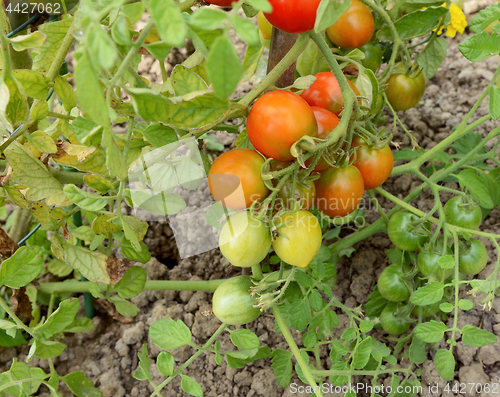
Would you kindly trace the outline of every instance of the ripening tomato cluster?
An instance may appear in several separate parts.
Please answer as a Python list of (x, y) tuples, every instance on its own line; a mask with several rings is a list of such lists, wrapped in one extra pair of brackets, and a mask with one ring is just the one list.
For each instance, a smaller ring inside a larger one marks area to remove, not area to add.
[[(378, 291), (387, 303), (380, 316), (381, 325), (385, 331), (394, 334), (402, 334), (408, 330), (411, 323), (408, 315), (429, 317), (440, 313), (439, 301), (432, 305), (423, 307), (409, 305), (408, 301), (414, 284), (423, 279), (429, 282), (444, 282), (455, 275), (454, 261), (440, 261), (443, 255), (454, 256), (454, 246), (440, 238), (434, 245), (429, 243), (431, 234), (430, 222), (424, 222), (416, 215), (408, 211), (404, 210), (393, 215), (389, 221), (388, 228), (389, 238), (398, 249), (409, 252), (419, 251), (415, 258), (418, 271), (408, 270), (406, 278), (403, 272), (403, 267), (399, 264), (393, 264), (384, 269), (378, 278), (377, 285)], [(474, 230), (480, 226), (482, 219), (481, 209), (467, 198), (460, 196), (455, 196), (444, 205), (445, 220), (448, 224)], [(459, 249), (458, 270), (463, 276), (476, 275), (484, 269), (487, 263), (487, 252), (483, 243), (475, 238), (467, 241), (459, 241)]]

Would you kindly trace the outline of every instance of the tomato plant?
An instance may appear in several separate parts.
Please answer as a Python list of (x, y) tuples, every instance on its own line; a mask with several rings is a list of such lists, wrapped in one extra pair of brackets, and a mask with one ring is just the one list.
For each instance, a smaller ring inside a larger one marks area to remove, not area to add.
[(260, 175), (260, 169), (265, 160), (254, 150), (248, 149), (235, 149), (222, 154), (217, 158), (211, 166), (208, 179), (210, 191), (215, 200), (219, 202), (226, 207), (235, 210), (247, 208), (255, 201), (259, 201), (266, 197), (269, 192)]
[(213, 298), (213, 311), (216, 317), (222, 322), (231, 325), (244, 325), (257, 319), (261, 313), (259, 309), (254, 307), (256, 305), (255, 298), (251, 296), (250, 289), (253, 285), (250, 276), (238, 276), (227, 280), (216, 289)]
[(482, 221), (482, 212), (480, 207), (464, 200), (462, 196), (455, 196), (446, 202), (443, 209), (445, 216), (447, 222), (453, 225), (475, 230), (478, 229)]
[(306, 135), (316, 137), (318, 133), (318, 126), (313, 112), (305, 100), (293, 93), (286, 91), (272, 91), (259, 98), (254, 104), (248, 116), (247, 123), (247, 131), (250, 141), (255, 148), (266, 156), (281, 161), (289, 161), (294, 158), (290, 151), (291, 146), (298, 140)]
[(269, 13), (264, 14), (271, 24), (279, 29), (289, 33), (303, 33), (313, 29), (316, 19), (316, 13), (321, 0), (297, 0), (293, 2), (290, 2), (286, 0), (270, 0), (273, 10)]
[(402, 269), (400, 265), (392, 264), (385, 268), (380, 275), (377, 282), (377, 286), (380, 293), (386, 300), (393, 302), (402, 302), (407, 300), (410, 296), (411, 292), (402, 277)]
[(351, 49), (363, 46), (371, 40), (374, 32), (374, 18), (369, 8), (359, 0), (351, 0), (349, 7), (337, 20), (333, 25), (326, 29), (326, 33), (332, 42), (339, 47), (346, 49)]
[(290, 181), (286, 182), (280, 190), (277, 195), (279, 202), (280, 207), (283, 208), (293, 209), (296, 202), (300, 201), (302, 204), (300, 208), (304, 210), (310, 210), (313, 206), (314, 201), (316, 194), (316, 189), (313, 181), (309, 180), (296, 183), (293, 196), (292, 195), (292, 182)]
[(316, 255), (320, 249), (322, 238), (321, 228), (318, 219), (308, 211), (302, 210), (295, 212), (286, 212), (275, 220), (275, 224), (278, 226), (278, 235), (273, 242), (272, 246), (280, 259), (291, 265), (303, 268), (307, 266)]
[(384, 330), (390, 334), (396, 335), (400, 335), (406, 332), (410, 327), (411, 323), (403, 319), (396, 317), (395, 313), (398, 307), (397, 303), (393, 302), (389, 302), (385, 307), (382, 312), (380, 316), (380, 322)]
[(358, 136), (353, 139), (352, 144), (356, 149), (356, 159), (353, 165), (359, 169), (363, 178), (365, 190), (373, 189), (383, 184), (390, 175), (393, 168), (394, 160), (392, 152), (388, 144), (381, 149), (371, 148)]
[(454, 270), (453, 268), (446, 269), (439, 267), (438, 261), (442, 254), (438, 247), (437, 252), (426, 252), (425, 250), (421, 250), (418, 254), (417, 259), (418, 267), (423, 276), (428, 277), (433, 277), (439, 281), (443, 281), (452, 275)]
[[(311, 107), (318, 125), (318, 138), (322, 139), (326, 139), (331, 132), (336, 128), (340, 121), (336, 115), (329, 111), (323, 108), (315, 106)], [(321, 158), (314, 167), (314, 171), (320, 172), (326, 169), (331, 166), (322, 158)], [(313, 162), (313, 157), (305, 161), (306, 166), (308, 166)]]
[(389, 237), (392, 243), (398, 248), (405, 251), (416, 251), (428, 240), (428, 232), (430, 229), (430, 225), (428, 222), (421, 224), (419, 217), (407, 211), (399, 211), (390, 218), (387, 229)]
[(423, 73), (417, 68), (404, 73), (403, 71), (392, 74), (387, 81), (387, 87), (385, 92), (387, 99), (395, 111), (407, 110), (417, 105), (425, 92), (426, 82)]
[(236, 214), (230, 217), (224, 226), (219, 237), (219, 245), (221, 252), (233, 266), (244, 267), (250, 267), (259, 263), (265, 258), (268, 253), (272, 243), (269, 229), (265, 223), (255, 218), (247, 210)]
[(483, 243), (476, 239), (471, 239), (469, 242), (465, 243), (465, 247), (460, 250), (459, 259), (459, 271), (466, 275), (476, 275), (480, 273), (485, 267), (487, 263), (488, 257), (486, 249)]
[[(300, 95), (311, 106), (315, 106), (324, 108), (337, 115), (344, 109), (344, 99), (339, 85), (336, 78), (332, 72), (323, 72), (315, 75), (316, 81)], [(360, 95), (359, 91), (355, 85), (349, 80), (347, 80), (350, 87), (354, 92), (356, 96)]]
[(344, 168), (329, 168), (321, 172), (319, 179), (315, 180), (316, 190), (316, 198), (315, 205), (318, 210), (332, 218), (337, 217), (343, 217), (351, 213), (358, 207), (364, 192), (364, 187), (362, 175), (358, 169), (352, 165)]

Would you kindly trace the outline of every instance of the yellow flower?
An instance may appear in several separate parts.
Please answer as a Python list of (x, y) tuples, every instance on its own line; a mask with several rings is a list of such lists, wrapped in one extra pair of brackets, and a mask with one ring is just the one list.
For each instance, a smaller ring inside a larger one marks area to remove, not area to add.
[(457, 32), (462, 35), (467, 25), (467, 21), (465, 16), (463, 12), (458, 5), (452, 3), (449, 9), (451, 18), (450, 23), (447, 27), (446, 34), (449, 37), (455, 37)]

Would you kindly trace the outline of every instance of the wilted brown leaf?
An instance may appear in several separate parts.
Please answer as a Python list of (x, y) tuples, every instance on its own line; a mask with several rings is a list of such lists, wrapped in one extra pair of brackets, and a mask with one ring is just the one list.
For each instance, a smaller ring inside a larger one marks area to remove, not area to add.
[(13, 289), (13, 293), (10, 299), (14, 313), (18, 316), (23, 316), (29, 319), (32, 319), (32, 308), (31, 303), (26, 293), (26, 288), (22, 287), (21, 289)]
[(134, 321), (135, 320), (131, 317), (125, 317), (118, 313), (118, 312), (113, 304), (113, 303), (101, 298), (97, 298), (95, 302), (100, 308), (108, 313), (112, 318), (121, 323), (124, 324), (130, 323)]
[(124, 258), (119, 259), (114, 257), (109, 257), (106, 261), (108, 273), (112, 282), (109, 282), (113, 285), (117, 284), (122, 278), (127, 271), (135, 262)]
[(4, 259), (8, 258), (14, 254), (14, 253), (19, 247), (15, 241), (9, 236), (7, 234), (3, 229), (4, 228), (0, 228), (0, 253), (3, 257)]

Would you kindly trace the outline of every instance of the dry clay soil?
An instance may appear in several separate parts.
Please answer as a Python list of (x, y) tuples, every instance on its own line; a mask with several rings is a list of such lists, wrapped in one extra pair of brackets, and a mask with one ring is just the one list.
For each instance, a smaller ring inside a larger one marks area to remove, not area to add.
[[(132, 375), (138, 365), (137, 354), (146, 342), (153, 361), (161, 351), (148, 339), (148, 328), (154, 322), (164, 318), (182, 319), (192, 331), (194, 344), (201, 345), (216, 331), (220, 324), (219, 320), (211, 314), (211, 293), (182, 291), (145, 291), (131, 301), (140, 307), (140, 312), (129, 324), (114, 320), (104, 309), (97, 310), (93, 330), (82, 334), (66, 335), (64, 341), (69, 347), (54, 361), (58, 374), (63, 375), (73, 371), (81, 371), (92, 380), (105, 397), (126, 397), (149, 396), (153, 390), (147, 383), (135, 380)], [(499, 63), (498, 56), (472, 65), (458, 52), (458, 45), (467, 35), (448, 40), (450, 47), (447, 58), (436, 74), (427, 84), (423, 104), (400, 115), (404, 124), (413, 131), (420, 145), (428, 150), (450, 134), (451, 128), (461, 121), (491, 79)], [(221, 365), (217, 365), (213, 354), (203, 354), (184, 372), (202, 385), (205, 397), (249, 396), (282, 397), (295, 395), (289, 388), (284, 389), (278, 385), (271, 367), (270, 358), (257, 361), (241, 369), (230, 369), (224, 361)], [(154, 257), (145, 266), (149, 279), (200, 280), (227, 278), (240, 274), (241, 269), (232, 267), (217, 249), (180, 261), (171, 228), (165, 223), (152, 223), (145, 240)], [(454, 351), (456, 360), (455, 382), (497, 385), (496, 392), (466, 393), (471, 396), (496, 397), (500, 395), (500, 297), (495, 298), (492, 311), (483, 311), (479, 295), (472, 310), (459, 313), (459, 327), (469, 323), (495, 333), (499, 340), (496, 344), (480, 348), (468, 347), (459, 341)], [(377, 234), (354, 246), (356, 250), (350, 258), (343, 258), (337, 267), (338, 281), (334, 293), (347, 307), (354, 307), (365, 303), (375, 284), (379, 273), (389, 264), (384, 250), (394, 247), (385, 234)], [(281, 335), (276, 334), (272, 314), (264, 313), (260, 318), (246, 326), (257, 334), (262, 344), (274, 348), (287, 349), (287, 344)], [(427, 350), (428, 359), (422, 366), (422, 385), (438, 385), (438, 392), (431, 394), (425, 387), (422, 396), (450, 396), (454, 393), (444, 391), (446, 384), (439, 376), (432, 361), (434, 352)], [(408, 175), (391, 177), (383, 187), (402, 199), (420, 183)], [(15, 356), (23, 362), (28, 352), (27, 346), (18, 348), (0, 348), (0, 371), (7, 370)], [(500, 211), (497, 207), (482, 224), (482, 230), (500, 234)], [(141, 66), (144, 75), (152, 81), (159, 80), (159, 66), (146, 57)], [(488, 267), (479, 275), (482, 279), (492, 271), (498, 255), (489, 241), (483, 240), (488, 249), (489, 257)], [(181, 390), (179, 376), (162, 391), (163, 396), (188, 396)], [(194, 349), (187, 346), (174, 352), (176, 365), (180, 365), (194, 353)], [(416, 206), (424, 211), (431, 209), (433, 197), (424, 195), (413, 201)], [(331, 337), (338, 338), (348, 325), (348, 317), (339, 311), (338, 315), (340, 323)], [(227, 331), (219, 338), (223, 350), (233, 349)], [(408, 148), (409, 140), (401, 131), (397, 131), (393, 140)], [(484, 135), (499, 123), (489, 121), (475, 131)], [(479, 108), (472, 121), (488, 113), (487, 99)], [(219, 141), (229, 147), (235, 137), (218, 133)], [(381, 330), (373, 330), (371, 336), (392, 345)], [(157, 384), (165, 379), (152, 364), (151, 375)], [(366, 208), (366, 219), (371, 222), (378, 218), (377, 210)], [(184, 58), (185, 54), (179, 53), (169, 57), (170, 67)], [(47, 360), (34, 359), (29, 363), (49, 370)], [(324, 369), (329, 365), (328, 351), (324, 348), (321, 352)], [(371, 379), (359, 377), (354, 381), (370, 383)], [(39, 396), (49, 396), (48, 391), (42, 387)], [(301, 335), (297, 333), (293, 338), (301, 345)], [(387, 210), (392, 204), (381, 200), (382, 204)], [(68, 396), (72, 395), (66, 388), (61, 394)], [(302, 384), (294, 374), (292, 382)], [(80, 315), (84, 316), (82, 298)], [(385, 378), (384, 384), (389, 384), (390, 378)], [(443, 202), (450, 197), (442, 196)]]

